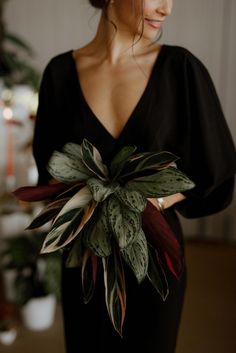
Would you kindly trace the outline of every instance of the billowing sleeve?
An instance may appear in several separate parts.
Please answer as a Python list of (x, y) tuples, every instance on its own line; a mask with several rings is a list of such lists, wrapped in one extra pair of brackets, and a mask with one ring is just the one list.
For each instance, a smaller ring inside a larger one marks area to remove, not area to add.
[(38, 182), (39, 185), (46, 184), (50, 178), (50, 176), (46, 169), (47, 163), (54, 148), (56, 131), (57, 127), (55, 121), (55, 105), (53, 83), (50, 65), (50, 62), (46, 67), (43, 73), (39, 93), (39, 100), (36, 117), (33, 142), (33, 155), (35, 160), (39, 175)]
[(188, 218), (193, 218), (205, 216), (216, 213), (226, 208), (232, 200), (234, 187), (234, 175), (236, 171), (236, 154), (234, 144), (222, 110), (221, 105), (211, 78), (206, 68), (195, 56), (188, 52), (185, 59), (184, 68), (184, 104), (186, 109), (181, 138), (179, 142), (179, 151), (180, 157), (179, 168), (183, 170), (195, 183), (196, 187), (186, 193), (187, 198), (176, 206), (177, 210), (184, 216)]

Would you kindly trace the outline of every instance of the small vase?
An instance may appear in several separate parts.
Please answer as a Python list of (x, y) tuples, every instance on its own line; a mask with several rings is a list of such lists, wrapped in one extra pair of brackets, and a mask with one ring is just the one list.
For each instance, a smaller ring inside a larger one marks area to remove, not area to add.
[(22, 307), (21, 311), (23, 322), (26, 328), (30, 330), (37, 331), (45, 330), (49, 328), (53, 324), (55, 315), (56, 303), (56, 299), (54, 295), (49, 295), (45, 297), (35, 298), (31, 299), (29, 302)]

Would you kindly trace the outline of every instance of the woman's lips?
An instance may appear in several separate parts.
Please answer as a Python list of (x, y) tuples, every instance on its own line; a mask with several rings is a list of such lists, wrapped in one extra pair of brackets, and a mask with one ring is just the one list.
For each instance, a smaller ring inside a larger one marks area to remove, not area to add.
[(164, 22), (159, 20), (154, 20), (146, 18), (143, 20), (152, 28), (154, 29), (158, 29), (162, 26), (162, 22)]

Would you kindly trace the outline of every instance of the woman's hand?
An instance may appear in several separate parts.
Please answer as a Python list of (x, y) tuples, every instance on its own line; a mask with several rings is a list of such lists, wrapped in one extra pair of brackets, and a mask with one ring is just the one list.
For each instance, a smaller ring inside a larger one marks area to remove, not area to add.
[[(186, 198), (183, 194), (179, 193), (177, 193), (175, 194), (161, 198), (163, 199), (163, 209), (166, 209), (183, 200)], [(156, 198), (148, 198), (148, 202), (149, 201), (160, 211), (162, 211), (158, 202)]]

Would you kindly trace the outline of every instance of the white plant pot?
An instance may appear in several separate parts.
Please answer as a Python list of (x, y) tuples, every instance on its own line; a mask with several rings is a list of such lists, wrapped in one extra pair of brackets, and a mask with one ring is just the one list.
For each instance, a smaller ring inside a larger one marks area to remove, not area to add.
[(9, 345), (13, 344), (14, 340), (15, 341), (17, 334), (17, 332), (15, 328), (12, 328), (7, 331), (3, 332), (0, 331), (0, 343), (4, 345)]
[(56, 299), (54, 295), (49, 295), (45, 297), (31, 299), (21, 310), (23, 322), (26, 327), (27, 328), (34, 331), (38, 331), (48, 329), (52, 325), (54, 321), (56, 304)]

